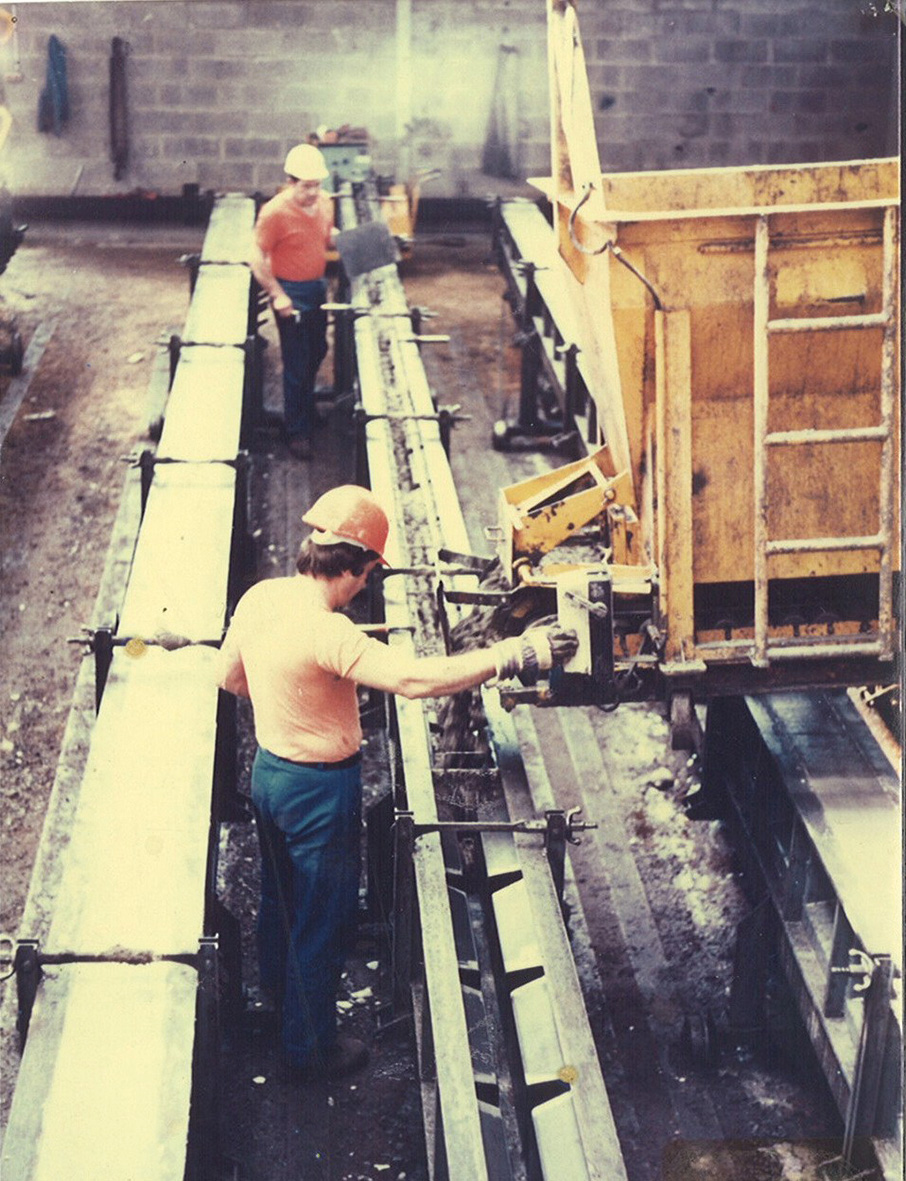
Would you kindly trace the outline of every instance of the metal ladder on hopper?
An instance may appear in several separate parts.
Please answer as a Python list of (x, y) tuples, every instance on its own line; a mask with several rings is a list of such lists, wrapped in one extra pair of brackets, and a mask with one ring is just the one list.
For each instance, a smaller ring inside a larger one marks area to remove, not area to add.
[[(891, 205), (884, 210), (882, 310), (878, 313), (823, 317), (769, 319), (770, 283), (768, 268), (769, 240), (769, 213), (759, 215), (756, 223), (754, 305), (754, 483), (755, 487), (754, 558), (755, 611), (752, 664), (765, 668), (772, 659), (837, 654), (839, 647), (821, 652), (816, 644), (769, 645), (769, 559), (775, 555), (876, 549), (879, 553), (878, 631), (875, 639), (846, 644), (846, 654), (892, 659), (894, 652), (893, 572), (895, 451), (894, 446), (896, 315), (896, 207)], [(871, 427), (768, 431), (769, 384), (769, 341), (772, 334), (878, 328), (883, 329), (879, 423)], [(881, 443), (878, 532), (866, 536), (772, 539), (767, 533), (767, 485), (768, 449), (772, 447), (820, 443), (845, 444), (875, 440)]]

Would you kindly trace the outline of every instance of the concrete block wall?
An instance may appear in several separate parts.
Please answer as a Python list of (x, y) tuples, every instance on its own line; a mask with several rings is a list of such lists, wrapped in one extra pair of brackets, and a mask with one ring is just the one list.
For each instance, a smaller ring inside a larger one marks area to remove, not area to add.
[(827, 0), (823, 3), (769, 0), (668, 0), (611, 0), (607, 3), (579, 8), (603, 170), (613, 171), (868, 158), (895, 154), (898, 149), (898, 19), (870, 0)]
[[(91, 195), (132, 192), (178, 194), (186, 182), (217, 190), (271, 191), (280, 183), (283, 153), (321, 124), (367, 126), (376, 170), (404, 179), (421, 170), (442, 170), (425, 195), (478, 197), (527, 191), (524, 177), (549, 171), (545, 0), (66, 0), (7, 5), (17, 18), (13, 37), (0, 47), (0, 100), (13, 116), (12, 129), (0, 152), (0, 179), (20, 195)], [(897, 145), (896, 19), (868, 0), (584, 0), (581, 0), (579, 11), (603, 169), (613, 170), (858, 158), (893, 153)], [(128, 42), (129, 164), (121, 179), (114, 180), (109, 131), (109, 58), (113, 36)], [(60, 135), (38, 132), (35, 118), (47, 67), (47, 41), (52, 33), (66, 45), (71, 118)]]

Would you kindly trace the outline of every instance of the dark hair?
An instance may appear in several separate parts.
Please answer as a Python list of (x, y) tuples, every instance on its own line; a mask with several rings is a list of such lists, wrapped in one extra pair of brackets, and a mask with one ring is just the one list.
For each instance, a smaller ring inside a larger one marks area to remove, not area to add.
[(309, 536), (302, 543), (296, 563), (296, 569), (301, 574), (307, 574), (317, 578), (331, 579), (337, 578), (348, 571), (357, 577), (363, 573), (367, 565), (380, 557), (376, 552), (346, 543), (339, 543), (325, 546), (315, 544)]

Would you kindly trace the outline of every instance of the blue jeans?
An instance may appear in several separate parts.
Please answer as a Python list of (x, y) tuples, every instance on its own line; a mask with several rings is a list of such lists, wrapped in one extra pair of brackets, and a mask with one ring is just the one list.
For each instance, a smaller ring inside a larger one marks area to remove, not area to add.
[(332, 769), (329, 764), (305, 766), (287, 761), (259, 747), (252, 768), (252, 799), (255, 809), (261, 858), (261, 898), (257, 930), (261, 986), (282, 1000), (282, 1044), (287, 1061), (298, 1067), (321, 1066), (336, 1038), (336, 996), (344, 963), (353, 943), (357, 919), (361, 820), (361, 764)]
[(280, 341), (283, 371), (284, 421), (287, 437), (311, 437), (315, 421), (315, 382), (317, 371), (327, 352), (326, 328), (328, 319), (321, 306), (326, 299), (327, 285), (325, 280), (295, 281), (279, 279), (279, 283), (301, 316), (298, 323), (291, 317), (276, 317)]

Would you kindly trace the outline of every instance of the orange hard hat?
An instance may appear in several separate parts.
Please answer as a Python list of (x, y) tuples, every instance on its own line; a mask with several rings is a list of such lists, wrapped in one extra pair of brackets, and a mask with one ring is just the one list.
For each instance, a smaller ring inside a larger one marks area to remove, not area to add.
[(389, 531), (389, 523), (387, 515), (371, 491), (356, 485), (341, 485), (329, 490), (320, 497), (303, 516), (303, 521), (325, 536), (320, 538), (316, 533), (312, 539), (317, 544), (330, 544), (340, 540), (364, 547), (377, 553), (385, 565), (384, 551)]

